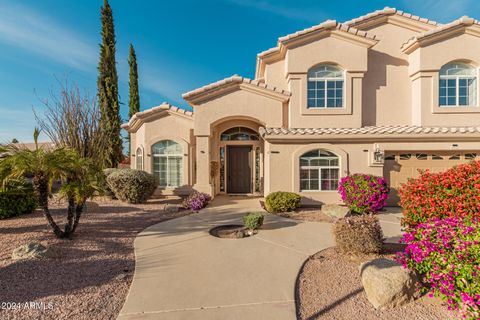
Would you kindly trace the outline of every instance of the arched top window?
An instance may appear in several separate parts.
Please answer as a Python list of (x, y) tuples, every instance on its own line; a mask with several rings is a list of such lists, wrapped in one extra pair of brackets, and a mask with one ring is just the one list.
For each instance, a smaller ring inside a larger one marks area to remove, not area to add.
[(344, 84), (344, 71), (337, 66), (329, 65), (320, 65), (313, 68), (308, 71), (308, 108), (343, 108)]
[(249, 128), (243, 127), (235, 127), (229, 129), (225, 131), (221, 134), (221, 140), (224, 141), (240, 141), (259, 140), (259, 134), (253, 130)]
[(171, 140), (164, 140), (158, 142), (152, 146), (153, 167), (152, 171), (160, 187), (177, 187), (183, 184), (183, 147), (178, 143)]
[(182, 154), (182, 149), (181, 145), (174, 141), (170, 140), (165, 140), (158, 142), (152, 146), (152, 154), (155, 155), (159, 155), (178, 154)]
[(300, 191), (333, 191), (338, 189), (340, 167), (339, 166), (339, 157), (335, 154), (329, 151), (319, 149), (317, 150), (310, 151), (300, 156)]
[(135, 154), (136, 156), (136, 169), (139, 170), (144, 170), (143, 159), (143, 151), (142, 147), (138, 147)]
[(465, 63), (457, 62), (452, 63), (448, 63), (441, 68), (439, 74), (439, 105), (444, 107), (467, 106), (477, 106), (477, 69), (472, 66)]

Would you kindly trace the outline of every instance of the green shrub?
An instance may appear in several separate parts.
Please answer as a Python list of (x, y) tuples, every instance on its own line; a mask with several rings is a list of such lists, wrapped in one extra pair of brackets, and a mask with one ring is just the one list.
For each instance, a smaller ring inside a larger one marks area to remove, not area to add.
[(0, 188), (0, 219), (3, 219), (16, 216), (21, 214), (32, 213), (35, 209), (37, 205), (36, 198), (31, 185), (25, 181), (13, 180), (6, 185), (2, 188)]
[(123, 201), (126, 201), (130, 203), (142, 203), (147, 201), (153, 194), (157, 185), (153, 175), (141, 170), (129, 169), (120, 169), (122, 170), (117, 170), (109, 174), (107, 178), (107, 183), (117, 198)]
[(114, 168), (107, 168), (103, 170), (104, 178), (103, 176), (103, 181), (100, 183), (103, 190), (106, 196), (110, 197), (112, 199), (116, 199), (114, 192), (111, 189), (108, 185), (107, 180), (108, 176), (114, 172), (118, 171), (120, 169)]
[(299, 207), (301, 199), (301, 196), (295, 193), (278, 191), (271, 193), (266, 197), (265, 202), (265, 207), (268, 212), (283, 212), (292, 211)]
[(252, 212), (243, 216), (243, 221), (244, 227), (250, 230), (254, 230), (258, 229), (263, 225), (264, 217), (262, 213), (258, 212)]
[(383, 244), (383, 233), (378, 220), (374, 215), (357, 215), (339, 219), (333, 226), (333, 233), (338, 250), (345, 254), (365, 254), (378, 253), (381, 251)]

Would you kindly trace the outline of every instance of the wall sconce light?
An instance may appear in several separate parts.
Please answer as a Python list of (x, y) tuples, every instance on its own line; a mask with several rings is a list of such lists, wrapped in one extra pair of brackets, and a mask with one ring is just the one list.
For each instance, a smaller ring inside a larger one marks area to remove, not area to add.
[(380, 148), (377, 143), (376, 145), (375, 143), (371, 158), (371, 162), (370, 165), (373, 166), (383, 166), (385, 159), (385, 151), (380, 149)]

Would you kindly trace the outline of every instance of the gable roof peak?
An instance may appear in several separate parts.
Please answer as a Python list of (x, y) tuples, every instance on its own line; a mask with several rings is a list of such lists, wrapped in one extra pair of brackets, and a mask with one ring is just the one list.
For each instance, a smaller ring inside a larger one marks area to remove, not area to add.
[(395, 15), (399, 16), (415, 21), (422, 23), (429, 28), (432, 28), (441, 25), (441, 24), (435, 21), (424, 18), (410, 14), (392, 7), (387, 6), (380, 10), (375, 11), (353, 19), (343, 23), (350, 26), (357, 27), (361, 28), (361, 25), (365, 25), (369, 26), (371, 22), (376, 20), (382, 18)]

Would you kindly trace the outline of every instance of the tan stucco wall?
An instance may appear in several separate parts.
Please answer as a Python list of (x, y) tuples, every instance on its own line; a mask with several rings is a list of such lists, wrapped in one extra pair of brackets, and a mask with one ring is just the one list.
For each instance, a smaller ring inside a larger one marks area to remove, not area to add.
[(332, 152), (340, 157), (340, 177), (346, 176), (350, 173), (368, 173), (378, 175), (382, 175), (382, 167), (370, 167), (368, 164), (368, 151), (363, 150), (372, 150), (372, 144), (341, 144), (292, 142), (287, 144), (283, 143), (265, 143), (265, 194), (276, 191), (287, 191), (299, 193), (303, 198), (303, 203), (313, 203), (317, 202), (330, 203), (341, 203), (341, 199), (337, 191), (322, 191), (300, 192), (299, 185), (299, 157), (306, 152), (317, 149), (324, 149)]
[(238, 119), (242, 118), (256, 120), (265, 126), (280, 127), (283, 125), (283, 109), (284, 107), (282, 102), (260, 94), (250, 92), (246, 90), (238, 90), (221, 96), (198, 105), (194, 106), (195, 117), (197, 120), (194, 125), (194, 132), (196, 136), (210, 135), (212, 125), (233, 118)]
[[(339, 144), (308, 142), (273, 143), (265, 142), (265, 194), (276, 191), (287, 191), (299, 193), (303, 198), (303, 203), (341, 203), (341, 199), (337, 191), (324, 191), (300, 192), (299, 185), (299, 157), (306, 152), (317, 149), (322, 149), (330, 151), (336, 154), (340, 159), (340, 177), (350, 174), (357, 173), (362, 173), (373, 174), (379, 176), (383, 176), (383, 166), (372, 166), (369, 162), (369, 155), (373, 151), (374, 143), (358, 143), (352, 142)], [(479, 148), (478, 142), (460, 141), (452, 142), (398, 142), (390, 141), (378, 143), (379, 148), (387, 152), (392, 151), (413, 151), (430, 152), (439, 151), (448, 152), (471, 151), (478, 152)], [(453, 143), (458, 146), (452, 147)]]
[(159, 118), (143, 123), (137, 131), (131, 134), (132, 138), (131, 146), (133, 151), (131, 157), (131, 167), (135, 168), (136, 162), (134, 150), (140, 147), (144, 150), (144, 170), (150, 173), (153, 171), (153, 163), (151, 153), (152, 145), (162, 140), (172, 140), (182, 145), (184, 154), (183, 169), (183, 182), (181, 187), (173, 189), (167, 188), (159, 188), (158, 192), (165, 195), (174, 194), (181, 194), (188, 193), (194, 182), (194, 176), (193, 169), (195, 140), (193, 136), (193, 119), (175, 115), (167, 114)]
[(362, 103), (363, 125), (408, 125), (411, 121), (411, 88), (408, 73), (408, 56), (401, 52), (400, 48), (404, 42), (416, 34), (415, 31), (391, 24), (385, 23), (365, 30), (376, 35), (380, 40), (374, 47), (369, 50), (368, 59), (368, 70), (365, 75), (364, 79)]
[[(469, 34), (461, 34), (425, 47), (421, 47), (417, 49), (409, 55), (409, 60), (410, 64), (409, 71), (414, 91), (412, 89), (413, 123), (426, 126), (441, 125), (452, 125), (477, 126), (480, 122), (480, 109), (457, 107), (439, 107), (439, 101), (438, 97), (439, 87), (439, 71), (442, 66), (450, 62), (457, 61), (465, 62), (477, 67), (480, 67), (480, 38)], [(477, 96), (480, 92), (480, 81), (477, 80)]]

